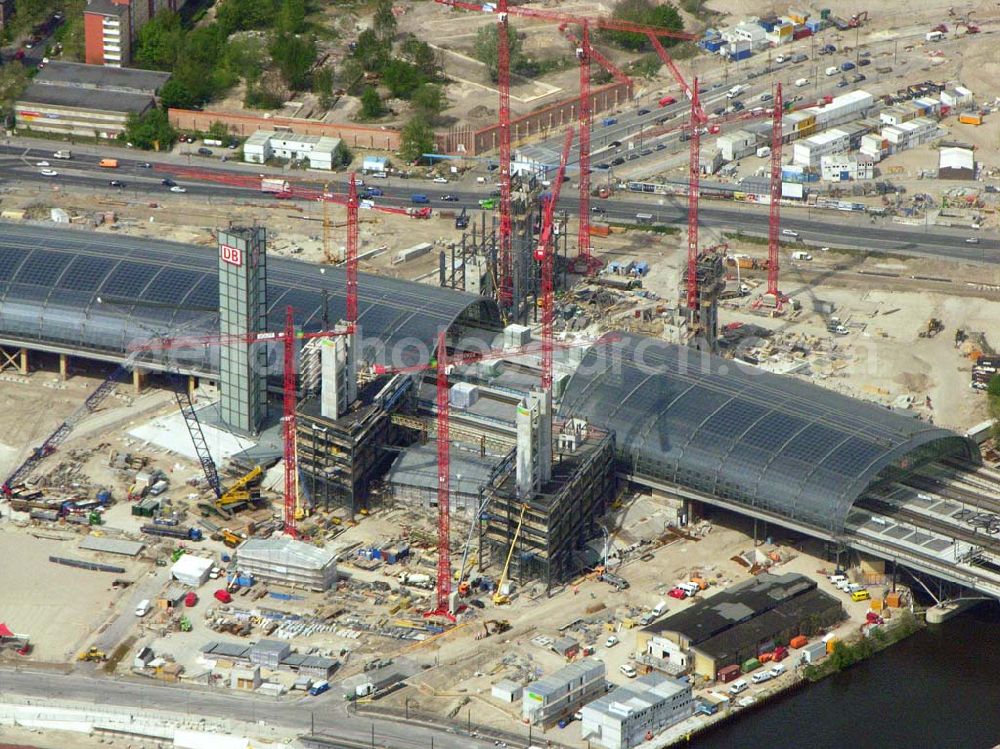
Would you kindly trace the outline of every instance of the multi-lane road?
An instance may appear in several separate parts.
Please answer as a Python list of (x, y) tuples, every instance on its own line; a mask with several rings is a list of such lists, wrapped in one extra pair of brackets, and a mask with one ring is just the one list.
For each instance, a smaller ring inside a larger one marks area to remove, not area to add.
[[(343, 739), (343, 743), (393, 749), (484, 749), (494, 747), (494, 737), (487, 739), (441, 725), (427, 725), (418, 722), (393, 720), (354, 711), (338, 692), (331, 691), (319, 696), (277, 700), (223, 690), (174, 686), (148, 680), (103, 678), (94, 674), (80, 672), (65, 674), (2, 668), (0, 672), (0, 690), (8, 702), (14, 694), (24, 700), (41, 699), (76, 705), (87, 705), (162, 711), (186, 717), (199, 716), (218, 718), (260, 726), (274, 726), (300, 733), (314, 732)], [(520, 742), (507, 735), (499, 735), (512, 747), (527, 746), (527, 733)]]

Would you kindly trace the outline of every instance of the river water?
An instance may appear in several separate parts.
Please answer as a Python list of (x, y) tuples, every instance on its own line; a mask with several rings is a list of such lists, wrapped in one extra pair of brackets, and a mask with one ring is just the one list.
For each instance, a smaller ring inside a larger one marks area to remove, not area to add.
[(787, 747), (817, 749), (985, 749), (1000, 745), (1000, 603), (984, 604), (942, 625), (929, 627), (852, 668), (774, 701), (691, 742), (698, 749), (783, 749)]

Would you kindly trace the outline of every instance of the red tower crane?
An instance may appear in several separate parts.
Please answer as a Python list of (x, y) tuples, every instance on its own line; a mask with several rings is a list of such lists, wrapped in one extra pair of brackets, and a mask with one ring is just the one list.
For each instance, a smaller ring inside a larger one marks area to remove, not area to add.
[(554, 270), (553, 221), (555, 206), (558, 201), (565, 172), (573, 136), (573, 128), (567, 130), (556, 179), (550, 197), (545, 206), (535, 259), (541, 263), (542, 317), (542, 387), (547, 391), (551, 389), (553, 378), (553, 364)]
[(781, 167), (782, 163), (782, 124), (783, 102), (781, 82), (777, 82), (775, 91), (773, 106), (770, 175), (770, 187), (767, 295), (773, 296), (776, 308), (781, 309), (783, 300), (778, 288), (779, 270), (780, 204), (782, 189)]
[(591, 53), (589, 37), (589, 25), (585, 20), (581, 27), (582, 44), (577, 51), (580, 71), (579, 126), (579, 166), (580, 170), (579, 185), (578, 249), (576, 262), (582, 267), (576, 270), (588, 273), (592, 272), (594, 259), (591, 254), (590, 227), (590, 147), (592, 120), (592, 104), (590, 90), (591, 64)]
[(511, 197), (511, 143), (510, 120), (510, 71), (508, 13), (507, 0), (500, 0), (497, 7), (498, 19), (498, 78), (499, 100), (499, 158), (500, 206), (499, 247), (498, 246), (500, 283), (499, 302), (503, 310), (509, 309), (513, 301), (513, 275)]
[(437, 496), (438, 510), (438, 551), (436, 597), (436, 606), (434, 610), (427, 612), (426, 616), (443, 616), (454, 621), (449, 604), (452, 579), (450, 560), (450, 409), (447, 373), (447, 355), (446, 334), (443, 330), (438, 337), (436, 382), (437, 390), (437, 430), (438, 486)]
[(698, 244), (698, 203), (700, 195), (700, 138), (701, 118), (698, 113), (700, 109), (697, 78), (694, 80), (695, 85), (691, 92), (690, 137), (688, 207), (687, 302), (688, 309), (692, 312), (697, 309), (697, 295), (698, 291), (697, 278)]

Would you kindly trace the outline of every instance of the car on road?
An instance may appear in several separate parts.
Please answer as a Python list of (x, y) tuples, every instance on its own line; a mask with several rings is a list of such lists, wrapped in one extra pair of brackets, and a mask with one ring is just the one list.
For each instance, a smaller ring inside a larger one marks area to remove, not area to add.
[(450, 194), (442, 197), (441, 200), (447, 202), (459, 202), (459, 197)]
[(616, 636), (612, 635), (606, 639), (605, 644), (605, 648), (609, 648), (613, 647), (619, 643), (619, 639)]
[(186, 188), (175, 184), (169, 188), (171, 192), (176, 193), (186, 193)]
[(871, 60), (867, 59), (860, 59), (858, 63), (859, 66), (866, 66), (871, 64)]
[(169, 178), (165, 178), (160, 181), (163, 186), (172, 187), (176, 185), (176, 182)]
[(36, 166), (39, 167), (49, 167), (50, 163), (47, 161), (42, 160), (44, 161), (41, 161), (37, 162)]
[[(971, 244), (977, 244), (979, 243), (979, 239), (975, 237), (970, 237), (965, 239), (965, 242)], [(43, 172), (44, 174), (44, 169)]]
[(789, 229), (782, 229), (781, 232), (782, 235), (795, 238), (799, 238), (799, 233), (793, 230)]
[[(661, 98), (658, 103), (660, 107), (664, 107), (668, 105), (676, 103), (676, 98), (672, 96), (666, 96)], [(699, 91), (699, 93), (707, 93), (707, 88), (702, 87)]]
[(384, 195), (384, 193), (382, 189), (375, 187), (367, 187), (362, 191), (361, 196), (364, 199), (370, 199), (374, 197), (380, 197)]
[(644, 115), (649, 114), (650, 110), (645, 108), (644, 108), (637, 110), (637, 115), (641, 116)]
[(592, 213), (604, 213), (605, 209), (601, 206), (597, 205), (593, 205), (590, 209)]
[(58, 176), (58, 172), (56, 170), (49, 168), (43, 168), (40, 173), (44, 176), (50, 177), (54, 177)]
[(612, 140), (608, 145), (612, 148), (619, 148), (622, 144), (623, 143), (619, 140)]
[(837, 84), (836, 84), (838, 88), (846, 87), (850, 83), (845, 79), (843, 78), (839, 80)]
[(448, 179), (444, 177), (439, 176), (432, 179), (433, 183), (439, 183), (444, 184), (448, 183)]
[(769, 101), (773, 98), (772, 94), (766, 92), (762, 94), (761, 94), (759, 98), (760, 101), (764, 102)]
[(635, 160), (639, 158), (640, 154), (636, 151), (632, 150), (634, 151), (629, 152), (627, 156), (627, 160)]
[(208, 148), (204, 147), (200, 147), (196, 150), (198, 155), (207, 156), (212, 156), (213, 154), (212, 150)]
[(115, 179), (109, 181), (109, 187), (123, 188), (127, 185), (123, 181)]
[(660, 151), (658, 150), (663, 150), (666, 148), (666, 144), (661, 142), (656, 144), (655, 149), (655, 150)]
[(647, 156), (653, 153), (653, 149), (649, 148), (641, 150), (641, 155), (643, 156)]
[(152, 168), (152, 164), (149, 162), (139, 162), (135, 165), (139, 168), (148, 169)]
[(866, 76), (860, 73), (853, 76), (852, 81), (854, 83), (858, 83), (862, 82), (866, 80)]
[(622, 157), (618, 157), (613, 160), (612, 160), (611, 164), (614, 166), (619, 166), (625, 163), (625, 159)]
[(594, 168), (600, 170), (606, 170), (610, 169), (610, 165), (606, 162), (603, 162), (596, 164)]

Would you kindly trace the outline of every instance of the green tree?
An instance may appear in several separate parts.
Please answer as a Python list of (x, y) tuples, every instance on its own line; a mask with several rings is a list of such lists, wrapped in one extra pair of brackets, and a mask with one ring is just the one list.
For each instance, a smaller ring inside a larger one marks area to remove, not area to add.
[(367, 86), (364, 90), (361, 96), (361, 114), (364, 119), (374, 119), (380, 117), (385, 111), (381, 100), (375, 88), (371, 86)]
[(373, 29), (378, 38), (383, 41), (391, 42), (395, 35), (397, 27), (397, 22), (393, 10), (393, 5), (392, 0), (377, 0), (373, 20)]
[(312, 83), (313, 92), (318, 96), (321, 108), (327, 109), (331, 107), (333, 103), (333, 81), (334, 77), (332, 68), (328, 66), (319, 69), (314, 73)]
[(276, 37), (270, 45), (271, 56), (280, 71), (285, 82), (293, 90), (304, 90), (309, 88), (309, 74), (317, 56), (317, 49), (313, 40), (309, 38), (287, 34), (283, 34)]
[(398, 58), (394, 58), (387, 63), (383, 70), (383, 81), (388, 88), (392, 96), (408, 100), (423, 82), (423, 77), (416, 66)]
[(224, 50), (222, 65), (237, 77), (242, 77), (249, 81), (254, 81), (258, 80), (263, 71), (268, 58), (266, 44), (263, 39), (251, 37), (229, 39)]
[(125, 128), (124, 138), (138, 148), (148, 150), (153, 148), (162, 149), (169, 149), (176, 140), (177, 134), (169, 121), (167, 113), (164, 109), (154, 108), (149, 110), (140, 117), (133, 113), (128, 115)]
[(0, 67), (0, 112), (7, 113), (11, 111), (13, 103), (19, 98), (30, 82), (30, 76), (28, 70), (18, 61), (12, 61)]
[(447, 100), (441, 86), (429, 83), (424, 83), (414, 93), (410, 99), (416, 112), (432, 123), (447, 106)]
[(277, 71), (269, 71), (261, 75), (259, 79), (248, 84), (243, 102), (247, 107), (261, 109), (278, 109), (287, 98), (287, 90), (283, 84), (281, 76)]
[(417, 39), (411, 35), (406, 40), (402, 46), (402, 51), (417, 67), (423, 75), (429, 78), (436, 78), (439, 72), (439, 67), (436, 54), (431, 46), (426, 42)]
[[(668, 4), (657, 5), (651, 0), (622, 0), (615, 7), (612, 13), (612, 18), (633, 23), (675, 31), (683, 31), (683, 21), (675, 6)], [(609, 30), (601, 33), (604, 38), (624, 48), (631, 50), (645, 50), (651, 47), (647, 35), (635, 33)], [(662, 37), (659, 41), (666, 47), (675, 44), (680, 40)]]
[[(497, 24), (489, 24), (479, 28), (474, 45), (474, 57), (487, 66), (491, 80), (495, 82), (498, 80), (498, 69), (499, 33)], [(508, 46), (510, 66), (512, 70), (517, 68), (521, 63), (522, 58), (521, 43), (517, 33), (513, 26), (508, 26)]]
[(279, 33), (292, 34), (301, 32), (305, 27), (306, 5), (304, 0), (282, 0), (278, 14), (277, 19), (276, 27)]
[(418, 114), (411, 118), (403, 128), (400, 135), (400, 144), (399, 155), (405, 162), (415, 162), (420, 160), (423, 154), (433, 152), (435, 144), (434, 133), (430, 124), (426, 118)]
[(226, 37), (235, 31), (254, 29), (264, 29), (273, 26), (280, 7), (275, 0), (222, 0), (216, 7), (216, 21)]
[(178, 78), (173, 78), (160, 89), (160, 97), (161, 103), (164, 108), (180, 108), (184, 109), (193, 107), (201, 103), (189, 89)]
[(208, 132), (212, 139), (224, 141), (228, 141), (230, 137), (229, 129), (222, 121), (215, 121), (211, 124)]
[(389, 60), (391, 48), (388, 43), (380, 39), (372, 29), (367, 29), (359, 35), (354, 52), (354, 56), (366, 71), (381, 71)]
[(340, 87), (344, 89), (353, 95), (359, 95), (363, 81), (364, 70), (359, 62), (356, 59), (350, 58), (343, 61), (339, 68), (339, 73), (336, 77), (340, 83)]
[(185, 40), (179, 14), (166, 10), (159, 13), (139, 30), (136, 49), (133, 58), (138, 65), (148, 68), (170, 70), (174, 67), (181, 53)]

